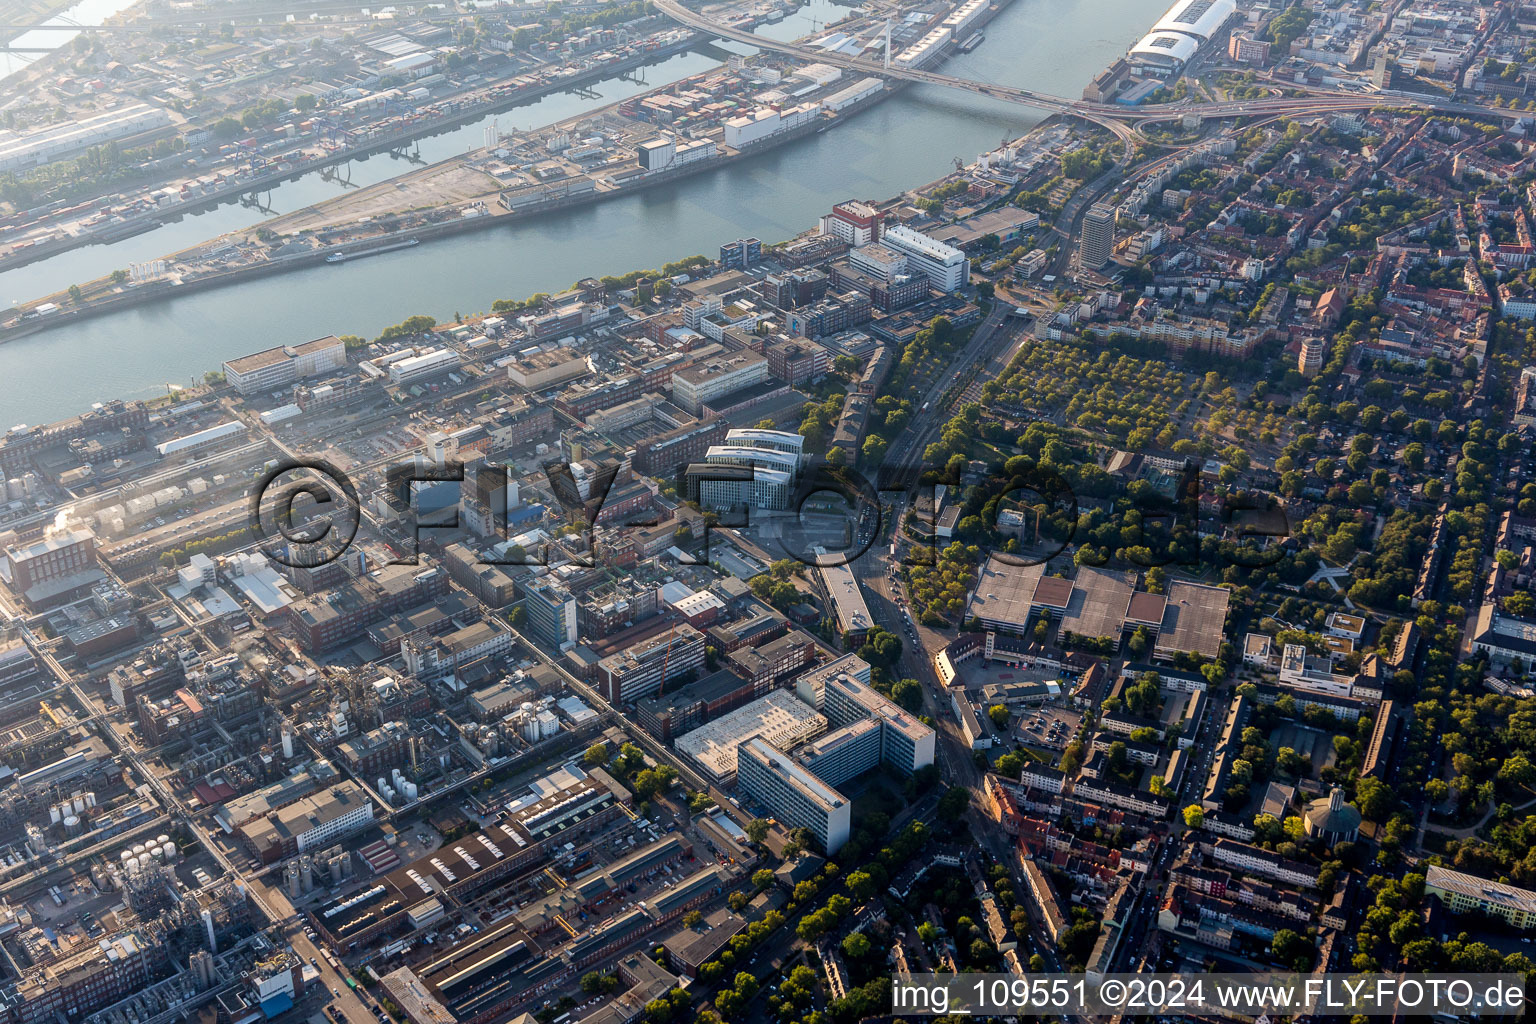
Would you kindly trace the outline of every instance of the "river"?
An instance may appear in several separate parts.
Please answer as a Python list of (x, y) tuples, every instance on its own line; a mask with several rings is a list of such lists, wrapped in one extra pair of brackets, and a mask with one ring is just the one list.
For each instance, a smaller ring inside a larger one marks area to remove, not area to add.
[[(825, 133), (809, 136), (761, 156), (688, 179), (672, 190), (656, 190), (515, 225), (450, 238), (353, 263), (326, 265), (154, 303), (0, 344), (0, 425), (47, 422), (81, 411), (97, 400), (164, 395), (168, 383), (187, 382), (237, 355), (329, 334), (372, 334), (414, 313), (446, 318), (488, 310), (493, 300), (562, 289), (583, 276), (616, 274), (697, 253), (715, 254), (721, 242), (749, 235), (773, 242), (802, 232), (835, 203), (850, 198), (884, 199), (1028, 131), (1043, 115), (1038, 111), (938, 87), (917, 86)], [(975, 52), (951, 58), (944, 71), (971, 79), (1073, 96), (1164, 12), (1166, 0), (1017, 0), (987, 27), (987, 39)], [(121, 242), (72, 252), (0, 275), (0, 301), (26, 300), (257, 221), (262, 214), (234, 203)], [(709, 56), (681, 54), (647, 70), (648, 87), (615, 80), (596, 85), (597, 101), (561, 94), (499, 115), (504, 128), (546, 124), (711, 66)], [(825, 0), (817, 0), (763, 32), (781, 40), (805, 35), (846, 12)], [(292, 211), (335, 193), (342, 186), (313, 175), (273, 190), (269, 201), (277, 212)], [(478, 146), (479, 121), (420, 143), (421, 156), (431, 162)], [(403, 171), (407, 165), (382, 155), (351, 165), (351, 181), (365, 185)]]

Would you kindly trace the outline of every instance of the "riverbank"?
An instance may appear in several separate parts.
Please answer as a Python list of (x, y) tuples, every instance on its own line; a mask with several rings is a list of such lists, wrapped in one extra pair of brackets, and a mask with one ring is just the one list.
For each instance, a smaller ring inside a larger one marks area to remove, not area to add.
[(159, 207), (122, 222), (106, 224), (86, 235), (68, 235), (37, 243), (24, 250), (0, 256), (0, 274), (82, 247), (114, 243), (152, 230), (174, 220), (268, 190), (280, 184), (354, 160), (398, 149), (417, 140), (455, 129), (480, 118), (532, 103), (547, 95), (576, 91), (593, 83), (632, 72), (703, 45), (714, 37), (695, 32), (686, 38), (619, 62), (597, 66), (556, 82), (538, 83), (486, 102), (464, 106), (443, 117), (411, 125), (385, 136), (371, 137), (366, 143), (328, 153), (323, 157), (241, 180), (165, 207)]
[[(0, 343), (18, 340), (55, 328), (139, 306), (333, 262), (345, 264), (351, 260), (329, 261), (334, 253), (373, 255), (462, 235), (521, 224), (571, 210), (631, 196), (767, 154), (791, 142), (832, 129), (900, 92), (910, 83), (891, 83), (891, 87), (839, 111), (836, 117), (788, 130), (749, 148), (655, 174), (623, 187), (555, 198), (535, 206), (509, 210), (488, 206), (483, 215), (417, 226), (339, 246), (328, 246), (187, 279), (118, 284), (105, 278), (83, 285), (82, 292), (96, 290), (101, 296), (69, 307), (69, 293), (57, 293), (28, 304), (31, 310), (52, 306), (54, 311), (32, 315), (0, 327)], [(165, 259), (173, 262), (178, 254), (172, 254)]]
[[(809, 125), (780, 132), (747, 148), (696, 161), (679, 168), (648, 175), (619, 187), (595, 188), (575, 195), (559, 194), (509, 210), (497, 206), (489, 192), (477, 197), (481, 209), (464, 211), (467, 215), (432, 223), (414, 222), (398, 229), (342, 243), (324, 244), (298, 253), (269, 257), (221, 270), (173, 274), (166, 280), (125, 283), (102, 277), (78, 287), (80, 293), (55, 293), (16, 307), (19, 317), (0, 327), (0, 343), (32, 336), (55, 327), (183, 295), (315, 266), (337, 251), (348, 252), (348, 245), (395, 249), (412, 240), (426, 242), (512, 224), (521, 224), (553, 214), (645, 192), (756, 157), (813, 134), (829, 131), (904, 90), (909, 83), (893, 81), (871, 96), (859, 100), (829, 116), (822, 114)], [(974, 26), (979, 31), (1007, 9), (1014, 0), (998, 0), (987, 7)], [(164, 257), (166, 263), (176, 263), (179, 257), (191, 259), (217, 242), (218, 238)], [(391, 180), (398, 183), (453, 161), (444, 162)], [(586, 113), (589, 118), (616, 107), (618, 103)], [(953, 47), (944, 55), (946, 61), (961, 51)], [(462, 196), (444, 204), (453, 207), (465, 201)], [(239, 244), (239, 235), (231, 235), (230, 244)]]

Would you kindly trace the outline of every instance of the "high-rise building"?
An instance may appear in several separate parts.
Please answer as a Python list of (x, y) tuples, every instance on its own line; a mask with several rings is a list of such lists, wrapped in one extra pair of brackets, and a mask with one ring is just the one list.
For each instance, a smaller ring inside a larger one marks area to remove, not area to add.
[(1327, 348), (1326, 339), (1321, 336), (1309, 336), (1303, 338), (1298, 359), (1298, 370), (1302, 375), (1310, 378), (1320, 372), (1324, 364)]
[(737, 777), (739, 787), (752, 799), (771, 809), (777, 818), (791, 826), (808, 828), (829, 854), (834, 853), (848, 840), (851, 829), (851, 801), (762, 738), (755, 737), (740, 745), (737, 754)]
[(963, 251), (903, 225), (897, 225), (886, 230), (882, 236), (882, 245), (905, 256), (910, 272), (927, 276), (932, 286), (946, 293), (954, 291), (968, 283), (970, 264)]
[(1090, 208), (1084, 219), (1079, 247), (1079, 257), (1083, 267), (1096, 270), (1104, 266), (1110, 259), (1113, 247), (1116, 213), (1113, 207), (1106, 204), (1096, 204)]
[(681, 624), (600, 660), (596, 673), (597, 688), (609, 702), (628, 703), (656, 693), (665, 683), (691, 675), (703, 666), (705, 658), (704, 634), (686, 624)]
[[(856, 655), (848, 654), (801, 676), (796, 682), (796, 691), (801, 700), (823, 713), (835, 730), (828, 739), (855, 726), (859, 738), (866, 732), (862, 723), (873, 722), (879, 726), (879, 742), (873, 746), (873, 755), (854, 771), (855, 776), (881, 762), (903, 775), (910, 775), (917, 769), (933, 763), (935, 755), (935, 731), (869, 686), (870, 666)], [(839, 750), (839, 758), (847, 759)], [(821, 776), (833, 784), (832, 778)]]
[(849, 262), (852, 267), (883, 282), (889, 283), (907, 270), (907, 259), (904, 254), (888, 246), (872, 244), (853, 249), (849, 255)]
[(852, 246), (863, 246), (878, 241), (881, 236), (881, 213), (874, 207), (863, 202), (850, 201), (836, 205), (830, 213), (820, 218), (820, 231), (838, 238)]
[(720, 263), (727, 269), (747, 269), (761, 260), (761, 240), (755, 237), (739, 239), (720, 246)]
[(731, 429), (723, 444), (712, 446), (705, 454), (704, 465), (689, 467), (688, 490), (705, 507), (715, 509), (734, 508), (744, 505), (766, 509), (784, 509), (789, 507), (795, 484), (804, 465), (803, 439), (799, 434), (763, 429)]
[(564, 648), (578, 640), (578, 608), (576, 599), (570, 592), (551, 579), (542, 578), (525, 585), (524, 610), (529, 629), (535, 638), (556, 648)]

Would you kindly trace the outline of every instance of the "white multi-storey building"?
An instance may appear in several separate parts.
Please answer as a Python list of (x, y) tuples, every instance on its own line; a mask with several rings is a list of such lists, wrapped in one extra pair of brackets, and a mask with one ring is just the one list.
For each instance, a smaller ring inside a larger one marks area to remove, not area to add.
[(933, 286), (946, 293), (955, 291), (969, 281), (969, 261), (962, 251), (903, 225), (887, 228), (881, 239), (883, 246), (901, 253), (906, 257), (909, 270), (927, 277)]
[(777, 818), (791, 826), (808, 828), (822, 844), (827, 853), (834, 853), (848, 840), (851, 830), (851, 801), (794, 761), (791, 757), (760, 738), (754, 738), (740, 745), (737, 756), (738, 785), (748, 797), (771, 809)]
[(345, 344), (336, 336), (328, 336), (295, 346), (280, 346), (225, 362), (222, 367), (227, 382), (244, 396), (286, 388), (299, 380), (346, 366)]

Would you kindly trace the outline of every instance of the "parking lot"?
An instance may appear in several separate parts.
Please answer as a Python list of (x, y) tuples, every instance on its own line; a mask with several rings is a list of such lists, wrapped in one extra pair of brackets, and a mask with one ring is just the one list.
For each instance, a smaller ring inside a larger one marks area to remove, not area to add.
[(1056, 751), (1064, 750), (1081, 725), (1083, 715), (1073, 709), (1051, 705), (1041, 705), (1018, 709), (1014, 722), (1014, 734), (1017, 740), (1025, 745)]

